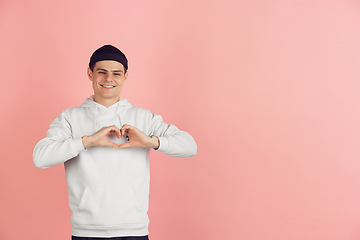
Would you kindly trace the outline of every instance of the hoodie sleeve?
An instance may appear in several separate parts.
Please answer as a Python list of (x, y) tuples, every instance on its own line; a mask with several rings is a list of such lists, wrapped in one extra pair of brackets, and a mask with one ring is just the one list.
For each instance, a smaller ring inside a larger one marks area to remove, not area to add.
[(76, 156), (81, 152), (85, 150), (83, 146), (81, 138), (73, 139), (71, 125), (68, 121), (66, 111), (63, 111), (51, 124), (49, 129), (47, 132), (46, 137), (39, 141), (36, 145), (34, 149), (33, 156), (33, 161), (36, 167), (41, 168), (47, 168), (52, 166), (58, 164), (62, 163)]
[(152, 114), (151, 119), (151, 131), (150, 135), (158, 136), (160, 143), (160, 145), (157, 151), (161, 151), (170, 156), (186, 158), (194, 156), (197, 152), (197, 146), (192, 136), (188, 133), (180, 130), (175, 126), (171, 124), (169, 125), (163, 122), (161, 115)]

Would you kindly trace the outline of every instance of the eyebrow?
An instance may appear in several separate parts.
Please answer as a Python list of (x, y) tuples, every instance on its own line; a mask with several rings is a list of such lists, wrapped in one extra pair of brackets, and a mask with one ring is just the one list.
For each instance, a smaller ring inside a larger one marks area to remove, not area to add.
[[(108, 70), (100, 68), (99, 68), (95, 70), (98, 71), (103, 71), (108, 72)], [(114, 70), (111, 72), (124, 72), (121, 70)]]

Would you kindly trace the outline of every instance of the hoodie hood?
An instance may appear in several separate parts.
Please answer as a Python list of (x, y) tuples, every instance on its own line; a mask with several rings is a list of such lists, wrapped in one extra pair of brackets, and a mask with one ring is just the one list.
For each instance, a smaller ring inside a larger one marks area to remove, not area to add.
[(89, 111), (94, 111), (94, 125), (93, 132), (95, 132), (99, 129), (98, 122), (99, 114), (114, 114), (114, 110), (119, 122), (119, 128), (121, 128), (124, 123), (123, 123), (121, 115), (121, 109), (125, 107), (131, 107), (131, 104), (126, 100), (128, 99), (120, 99), (119, 101), (108, 107), (102, 105), (94, 101), (94, 95), (91, 95), (90, 97), (86, 99), (85, 103), (79, 106), (81, 107), (88, 108), (92, 109)]
[(120, 97), (120, 101), (119, 101), (108, 107), (106, 107), (94, 101), (94, 95), (91, 95), (90, 97), (85, 100), (87, 101), (79, 106), (81, 107), (85, 107), (94, 108), (98, 107), (99, 108), (106, 108), (110, 109), (113, 108), (122, 107), (131, 106), (131, 104), (126, 100), (128, 99), (121, 99)]

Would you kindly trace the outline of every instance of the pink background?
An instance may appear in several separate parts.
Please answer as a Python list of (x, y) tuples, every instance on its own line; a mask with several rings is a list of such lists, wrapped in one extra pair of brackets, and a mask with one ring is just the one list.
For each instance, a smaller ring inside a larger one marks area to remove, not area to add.
[(198, 143), (198, 155), (189, 159), (179, 159), (153, 152), (151, 157), (150, 240), (216, 239), (247, 240), (360, 240), (360, 70), (360, 2), (347, 0), (272, 0), (207, 0), (174, 0), (92, 1), (0, 0), (0, 9), (1, 122), (0, 213), (0, 240), (30, 239), (39, 240), (46, 239), (57, 240), (70, 239), (70, 215), (63, 164), (44, 170), (36, 169), (32, 161), (32, 152), (35, 145), (44, 136), (52, 120), (64, 109), (81, 104), (93, 91), (85, 73), (90, 55), (98, 47), (110, 43), (122, 49), (129, 59), (129, 77), (121, 96), (128, 99), (131, 103), (162, 115), (165, 121), (191, 133)]

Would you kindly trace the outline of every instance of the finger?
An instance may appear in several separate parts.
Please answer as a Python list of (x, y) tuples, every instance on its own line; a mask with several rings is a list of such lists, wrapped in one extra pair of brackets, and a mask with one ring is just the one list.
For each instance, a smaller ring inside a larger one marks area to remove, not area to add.
[(118, 145), (112, 142), (108, 141), (106, 144), (106, 146), (113, 147), (114, 148), (118, 148)]
[(122, 137), (124, 134), (122, 127), (120, 130), (120, 136)]
[(123, 127), (120, 129), (121, 135), (121, 136), (126, 135), (128, 131), (128, 128), (127, 127)]
[(109, 127), (114, 131), (119, 131), (119, 129), (116, 125), (113, 125)]
[(125, 124), (120, 128), (123, 129), (128, 130), (134, 128), (133, 126), (126, 124)]
[(113, 134), (117, 135), (117, 131), (114, 129), (108, 129), (106, 133), (104, 134), (108, 136), (112, 134)]
[(125, 148), (130, 148), (131, 146), (131, 145), (128, 141), (128, 143), (121, 144), (117, 147), (118, 149)]
[(116, 135), (119, 139), (121, 136), (120, 130), (117, 126), (113, 125), (108, 127), (107, 126), (106, 133), (108, 135), (113, 134), (117, 134)]
[(118, 138), (121, 138), (122, 135), (120, 129), (116, 128), (115, 130), (114, 128), (114, 132)]
[(107, 127), (103, 127), (103, 131), (107, 133), (112, 132), (116, 130), (116, 126), (109, 126)]
[(120, 130), (116, 132), (117, 137), (120, 138), (122, 137), (122, 135), (120, 131)]

